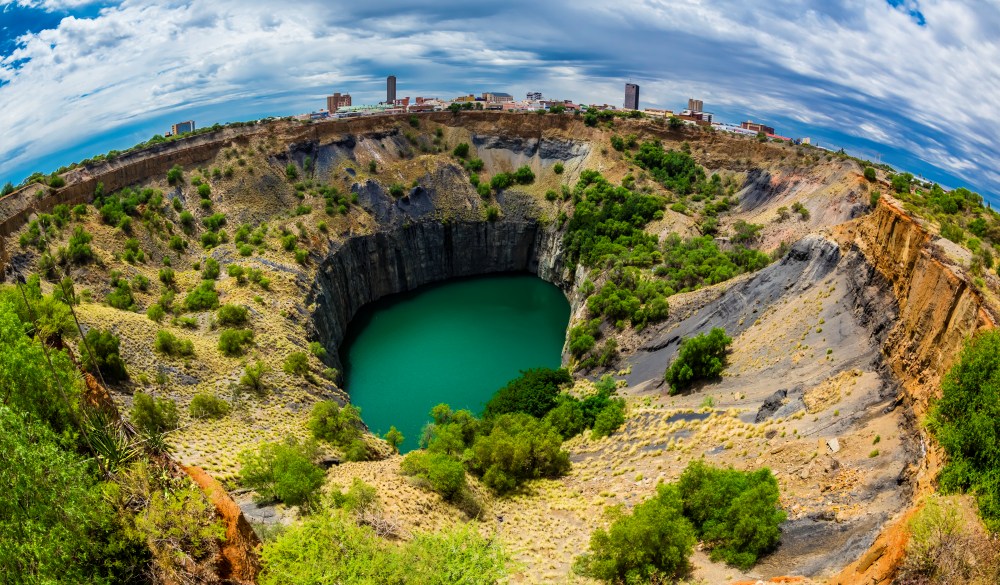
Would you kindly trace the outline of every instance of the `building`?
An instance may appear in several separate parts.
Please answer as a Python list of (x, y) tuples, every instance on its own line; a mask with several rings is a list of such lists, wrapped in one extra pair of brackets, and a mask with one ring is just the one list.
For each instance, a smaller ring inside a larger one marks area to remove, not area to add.
[(639, 88), (638, 84), (628, 83), (625, 86), (625, 100), (624, 107), (625, 109), (638, 110), (639, 100)]
[(651, 108), (644, 109), (644, 113), (648, 115), (653, 116), (668, 118), (674, 115), (674, 111), (670, 110)]
[(340, 94), (338, 91), (331, 96), (327, 96), (327, 111), (332, 112), (336, 112), (341, 107), (352, 106), (352, 99), (350, 94)]
[(393, 74), (387, 77), (387, 93), (386, 104), (395, 104), (396, 100), (396, 78)]
[(687, 109), (693, 112), (702, 112), (704, 108), (703, 100), (698, 100), (693, 98), (689, 98), (688, 105)]
[(514, 98), (511, 94), (499, 92), (484, 92), (482, 95), (483, 100), (491, 104), (500, 104), (513, 102)]
[(775, 129), (771, 127), (748, 120), (741, 123), (741, 127), (748, 130), (752, 131), (756, 133), (763, 133), (768, 135), (775, 134)]
[(191, 132), (195, 130), (195, 122), (192, 120), (171, 125), (171, 135), (176, 136), (185, 133)]
[(526, 95), (526, 101), (540, 101), (544, 98), (542, 92), (528, 92)]

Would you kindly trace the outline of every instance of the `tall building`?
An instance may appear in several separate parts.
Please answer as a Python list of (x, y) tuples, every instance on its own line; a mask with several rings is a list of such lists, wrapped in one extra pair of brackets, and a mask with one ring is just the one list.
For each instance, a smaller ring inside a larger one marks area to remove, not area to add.
[(638, 84), (628, 83), (625, 86), (625, 100), (624, 109), (639, 110), (639, 88)]
[(347, 107), (352, 106), (352, 99), (350, 94), (341, 94), (337, 92), (331, 96), (327, 96), (327, 109), (331, 114), (336, 112), (341, 107)]
[(195, 131), (195, 122), (192, 120), (171, 125), (171, 134), (175, 136), (185, 133)]
[(693, 98), (689, 98), (688, 103), (688, 109), (692, 112), (703, 112), (704, 105), (702, 100), (698, 100)]
[(394, 104), (396, 101), (396, 78), (393, 74), (387, 77), (387, 96), (386, 103), (390, 104)]

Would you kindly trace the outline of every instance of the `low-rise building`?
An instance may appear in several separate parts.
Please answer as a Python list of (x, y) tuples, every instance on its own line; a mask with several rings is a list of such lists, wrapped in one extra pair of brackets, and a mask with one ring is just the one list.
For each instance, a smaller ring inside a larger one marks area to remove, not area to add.
[(484, 92), (482, 95), (482, 99), (488, 103), (493, 104), (500, 104), (513, 102), (514, 98), (511, 94), (500, 92)]
[(762, 132), (765, 134), (770, 135), (775, 133), (775, 128), (768, 126), (748, 120), (741, 123), (741, 127), (745, 129), (750, 130), (756, 133), (760, 133)]
[(195, 123), (192, 119), (188, 121), (182, 122), (171, 125), (171, 134), (175, 136), (185, 133), (191, 132), (195, 130)]

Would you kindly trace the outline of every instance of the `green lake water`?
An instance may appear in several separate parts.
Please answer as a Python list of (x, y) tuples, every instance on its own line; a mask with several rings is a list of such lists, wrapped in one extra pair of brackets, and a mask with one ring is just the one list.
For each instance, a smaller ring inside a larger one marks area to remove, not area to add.
[(469, 409), (478, 415), (494, 392), (525, 369), (536, 367), (559, 367), (570, 307), (560, 289), (532, 275), (498, 275), (440, 283), (379, 300), (362, 308), (352, 321), (340, 353), (345, 368), (346, 390), (372, 432), (382, 435), (394, 424), (406, 437), (400, 451), (417, 449), (421, 430), (429, 420), (429, 410), (438, 403), (449, 403), (453, 409)]

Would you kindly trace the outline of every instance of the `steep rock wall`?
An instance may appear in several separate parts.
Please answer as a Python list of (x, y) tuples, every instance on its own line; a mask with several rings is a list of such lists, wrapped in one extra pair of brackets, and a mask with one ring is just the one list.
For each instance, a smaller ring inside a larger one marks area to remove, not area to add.
[(562, 257), (561, 233), (534, 222), (463, 222), (447, 223), (424, 221), (387, 231), (351, 238), (331, 249), (319, 267), (309, 304), (313, 307), (312, 316), (317, 336), (325, 346), (334, 364), (340, 368), (339, 347), (345, 337), (348, 325), (358, 310), (364, 305), (388, 295), (412, 290), (426, 284), (457, 278), (504, 272), (529, 272), (568, 291), (572, 283), (565, 274)]

